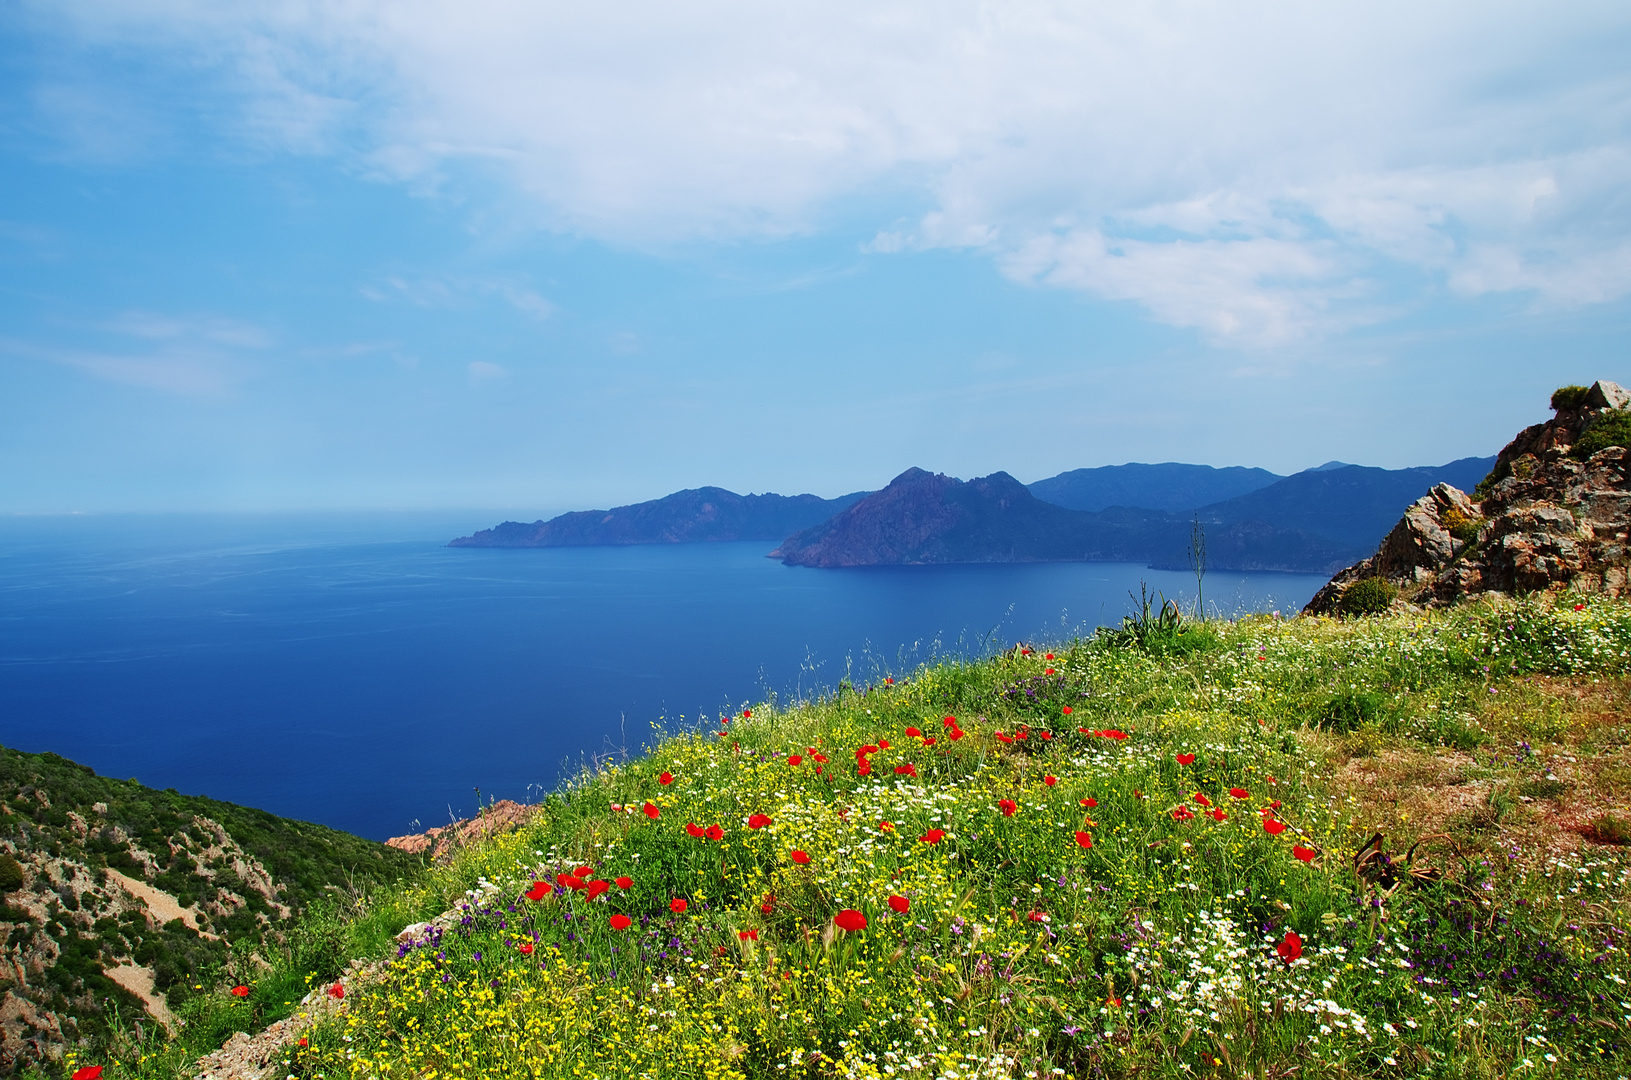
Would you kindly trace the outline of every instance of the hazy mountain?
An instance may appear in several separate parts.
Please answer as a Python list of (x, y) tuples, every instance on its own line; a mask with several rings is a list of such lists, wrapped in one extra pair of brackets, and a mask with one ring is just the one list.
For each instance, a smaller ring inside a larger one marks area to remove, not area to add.
[(511, 521), (452, 541), (450, 547), (542, 547), (620, 545), (746, 540), (777, 540), (831, 517), (864, 496), (864, 491), (826, 500), (810, 494), (784, 496), (772, 493), (740, 495), (715, 486), (679, 491), (663, 498), (611, 509), (573, 512), (528, 524)]
[(1199, 508), (1200, 520), (1211, 525), (1258, 522), (1284, 529), (1300, 530), (1370, 553), (1394, 525), (1407, 507), (1441, 481), (1470, 492), (1494, 465), (1495, 457), (1458, 459), (1444, 465), (1390, 470), (1332, 462), (1285, 478), (1246, 494)]
[[(1042, 501), (1003, 471), (967, 482), (913, 468), (831, 519), (789, 537), (770, 555), (792, 565), (827, 567), (878, 565), (1051, 561), (1169, 561), (1182, 558), (1192, 525), (1189, 518), (1156, 510), (1116, 507), (1098, 513), (1072, 510)], [(1217, 569), (1325, 570), (1347, 563), (1352, 549), (1321, 537), (1260, 522), (1245, 522), (1217, 528), (1208, 534), (1210, 564)]]
[(1031, 493), (1039, 499), (1073, 510), (1098, 511), (1113, 506), (1119, 506), (1181, 512), (1240, 496), (1272, 484), (1285, 478), (1263, 469), (1236, 466), (1223, 468), (1169, 462), (1158, 464), (1135, 463), (1071, 470), (1027, 485)]

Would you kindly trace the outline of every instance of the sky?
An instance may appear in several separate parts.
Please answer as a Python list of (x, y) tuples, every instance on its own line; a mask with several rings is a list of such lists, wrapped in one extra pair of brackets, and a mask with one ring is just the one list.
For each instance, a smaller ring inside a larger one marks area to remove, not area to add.
[(702, 485), (830, 496), (880, 486), (911, 465), (968, 478), (1002, 469), (1027, 482), (1071, 469), (1140, 460), (1259, 466), (1285, 474), (1332, 460), (1399, 468), (1497, 452), (1563, 384), (1631, 380), (1631, 11), (1624, 3), (980, 3), (963, 0), (695, 0), (688, 4), (512, 0), (14, 0), (0, 7), (0, 514), (506, 507), (526, 514), (615, 505)]

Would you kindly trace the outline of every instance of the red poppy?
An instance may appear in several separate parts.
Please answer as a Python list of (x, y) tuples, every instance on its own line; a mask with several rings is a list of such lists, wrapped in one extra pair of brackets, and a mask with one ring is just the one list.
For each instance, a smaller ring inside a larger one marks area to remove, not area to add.
[(248, 996), (250, 992), (248, 987), (243, 985), (233, 986), (230, 992), (233, 996), (243, 998)]
[(530, 955), (534, 950), (534, 945), (530, 942), (523, 942), (518, 945), (518, 951), (525, 955)]
[(894, 681), (892, 677), (886, 677), (885, 681), (886, 685), (893, 685)]
[(684, 913), (688, 907), (688, 901), (683, 898), (673, 898), (669, 905), (672, 912), (676, 914)]
[(1112, 1007), (1119, 1007), (1123, 1004), (1120, 998), (1113, 997), (1107, 999), (1107, 1004)]
[(790, 766), (797, 766), (802, 764), (803, 759), (802, 755), (797, 754), (793, 754), (788, 757), (787, 761)]
[(920, 841), (931, 844), (937, 844), (943, 840), (946, 834), (944, 830), (937, 828), (930, 830), (920, 837)]
[(1580, 611), (1584, 610), (1586, 605), (1582, 603), (1577, 603), (1573, 608), (1574, 611)]
[(895, 827), (892, 823), (886, 820), (880, 820), (878, 823), (878, 828), (880, 831), (885, 833), (894, 831)]
[(632, 888), (633, 882), (631, 878), (626, 876), (621, 876), (615, 879), (615, 883), (621, 890), (627, 890)]
[(1282, 805), (1281, 800), (1275, 800), (1269, 804), (1266, 810), (1278, 810)]
[(1075, 834), (1075, 839), (1078, 845), (1084, 850), (1091, 849), (1093, 843), (1090, 834), (1084, 831), (1077, 831)]
[(626, 930), (632, 923), (631, 918), (625, 914), (618, 913), (611, 916), (608, 921), (611, 928), (615, 930)]
[(1045, 730), (1038, 733), (1043, 740), (1051, 740), (1053, 736), (1051, 732)]
[(1062, 707), (1062, 711), (1064, 715), (1071, 715), (1072, 711), (1072, 707), (1067, 705)]
[(1283, 822), (1273, 818), (1266, 818), (1264, 821), (1264, 830), (1271, 835), (1278, 835), (1284, 832), (1287, 826)]
[(878, 739), (878, 745), (880, 749), (889, 749), (891, 745), (889, 741), (885, 739)]
[(857, 750), (857, 756), (860, 757), (878, 752), (879, 747), (872, 744), (867, 744)]
[(1001, 732), (996, 732), (995, 736), (998, 741), (1007, 744), (1012, 744), (1013, 738)]
[(103, 1066), (85, 1066), (75, 1071), (72, 1075), (71, 1080), (98, 1080), (102, 1076), (103, 1070)]
[(1014, 737), (1017, 740), (1027, 740), (1029, 735), (1028, 729), (1022, 728), (1015, 732)]
[(1017, 804), (1014, 800), (1006, 799), (1002, 799), (997, 803), (1004, 817), (1011, 817), (1018, 809)]
[(871, 775), (873, 770), (871, 765), (863, 758), (857, 763), (857, 776), (864, 776)]
[(949, 715), (943, 718), (943, 727), (949, 728), (957, 726), (957, 722), (955, 717)]
[(767, 894), (760, 908), (762, 914), (769, 915), (773, 913), (774, 909), (774, 898), (773, 894)]
[(705, 834), (702, 827), (693, 822), (688, 822), (685, 828), (688, 834), (695, 838), (702, 838)]
[(573, 872), (574, 876), (587, 880), (592, 876), (593, 870), (587, 866), (579, 866)]
[(1057, 782), (1057, 778), (1054, 776), (1048, 775), (1043, 777), (1043, 783), (1047, 786), (1054, 786)]
[(671, 773), (665, 771), (659, 776), (658, 781), (660, 785), (666, 786), (671, 784), (674, 778)]
[(1299, 936), (1293, 931), (1288, 930), (1284, 938), (1276, 947), (1276, 954), (1288, 965), (1300, 957), (1302, 953), (1302, 942)]
[(1250, 798), (1250, 794), (1247, 790), (1237, 787), (1229, 788), (1229, 794), (1234, 798), (1243, 800)]
[(1095, 798), (1087, 797), (1080, 800), (1080, 805), (1090, 808), (1096, 808), (1098, 804)]
[(908, 913), (910, 906), (910, 902), (908, 898), (898, 895), (891, 895), (887, 902), (889, 907), (895, 912), (899, 914), (904, 914)]
[(813, 759), (819, 763), (827, 763), (829, 759), (824, 755), (820, 753), (813, 753)]
[(1118, 729), (1107, 729), (1099, 733), (1103, 736), (1116, 740), (1123, 740), (1129, 737), (1127, 733)]
[(1192, 819), (1195, 815), (1185, 806), (1181, 805), (1172, 811), (1173, 818), (1180, 821), (1186, 821)]
[(910, 737), (921, 737), (922, 733), (921, 730), (914, 726), (908, 726), (905, 730), (905, 734)]
[(864, 929), (867, 925), (867, 919), (863, 913), (854, 909), (843, 909), (834, 916), (834, 923), (840, 928), (849, 932), (857, 932)]
[(896, 767), (894, 771), (896, 775), (904, 775), (916, 778), (918, 775), (914, 765), (908, 763)]
[(923, 745), (927, 747), (935, 745), (937, 741), (935, 737), (929, 736), (923, 736)]
[(1219, 822), (1224, 822), (1227, 818), (1227, 814), (1220, 808), (1216, 808), (1208, 813), (1213, 819)]
[(308, 1046), (308, 1041), (306, 1037), (301, 1037), (298, 1042), (298, 1046), (304, 1047)]
[(1037, 910), (1032, 910), (1027, 913), (1027, 921), (1040, 922), (1044, 921), (1044, 914)]
[(1175, 760), (1181, 765), (1188, 766), (1193, 764), (1196, 759), (1196, 755), (1191, 752), (1186, 754), (1179, 754), (1175, 755)]
[(722, 840), (724, 833), (722, 827), (717, 823), (706, 828), (706, 838), (716, 841)]
[(527, 899), (535, 902), (543, 899), (550, 891), (549, 885), (543, 881), (534, 881), (531, 887), (524, 894)]
[(595, 880), (586, 884), (584, 891), (584, 897), (586, 901), (591, 901), (600, 895), (610, 890), (610, 883), (603, 880)]
[(1078, 727), (1078, 733), (1085, 735), (1098, 735), (1103, 734), (1100, 732), (1091, 731), (1085, 727)]
[(954, 741), (960, 740), (964, 736), (964, 732), (960, 729), (954, 727), (949, 733), (949, 737)]
[(769, 816), (762, 813), (755, 813), (749, 817), (747, 824), (750, 829), (756, 830), (771, 824), (772, 820)]
[(793, 862), (800, 865), (808, 864), (811, 860), (810, 856), (806, 851), (795, 849), (790, 852), (790, 857)]
[(1292, 849), (1292, 853), (1295, 858), (1306, 863), (1311, 863), (1315, 857), (1317, 853), (1314, 849), (1304, 847), (1296, 844)]
[(1192, 797), (1193, 801), (1202, 806), (1210, 806), (1212, 805), (1208, 797), (1204, 793), (1196, 791)]
[(643, 805), (643, 813), (650, 819), (657, 819), (659, 816), (659, 810), (655, 805), (648, 801)]
[(1050, 660), (1054, 660), (1056, 656), (1052, 653), (1048, 653), (1045, 655), (1045, 659)]
[(742, 712), (742, 716), (745, 718), (751, 718), (752, 714), (751, 709), (744, 709)]
[(345, 989), (342, 982), (337, 981), (327, 989), (327, 994), (337, 1000), (344, 999), (345, 995)]
[(739, 940), (746, 941), (750, 940), (755, 941), (759, 940), (759, 933), (756, 928), (738, 931)]

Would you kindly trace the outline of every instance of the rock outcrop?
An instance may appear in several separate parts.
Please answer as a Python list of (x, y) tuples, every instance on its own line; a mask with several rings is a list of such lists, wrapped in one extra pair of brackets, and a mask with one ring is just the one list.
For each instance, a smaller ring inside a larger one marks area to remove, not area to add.
[(431, 828), (422, 833), (388, 838), (385, 845), (413, 854), (429, 854), (432, 858), (441, 859), (450, 856), (452, 852), (476, 839), (518, 827), (528, 821), (537, 810), (536, 806), (519, 804), (511, 800), (500, 800), (482, 809), (478, 817), (454, 822), (448, 826)]
[(1631, 531), (1631, 451), (1615, 444), (1589, 453), (1588, 432), (1623, 422), (1631, 403), (1631, 391), (1601, 380), (1584, 393), (1558, 393), (1552, 420), (1526, 428), (1501, 451), (1492, 470), (1473, 496), (1441, 483), (1410, 507), (1372, 557), (1339, 572), (1307, 605), (1305, 613), (1328, 614), (1339, 612), (1342, 596), (1351, 585), (1368, 578), (1381, 578), (1399, 590), (1395, 604), (1434, 607), (1485, 594), (1511, 595), (1562, 590), (1616, 596), (1628, 593), (1628, 535)]

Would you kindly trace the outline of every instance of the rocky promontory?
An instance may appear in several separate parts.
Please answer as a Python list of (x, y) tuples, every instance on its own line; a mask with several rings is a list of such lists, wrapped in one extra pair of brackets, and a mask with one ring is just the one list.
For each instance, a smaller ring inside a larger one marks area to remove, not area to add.
[(1442, 606), (1476, 595), (1512, 595), (1550, 590), (1621, 596), (1628, 590), (1628, 534), (1631, 530), (1631, 478), (1627, 465), (1631, 435), (1631, 393), (1613, 382), (1600, 381), (1589, 387), (1565, 387), (1552, 396), (1553, 418), (1525, 429), (1501, 451), (1492, 470), (1471, 495), (1442, 482), (1411, 506), (1382, 543), (1376, 554), (1338, 573), (1306, 606), (1306, 613), (1331, 614), (1357, 607), (1343, 601), (1353, 587), (1365, 581), (1375, 604)]

